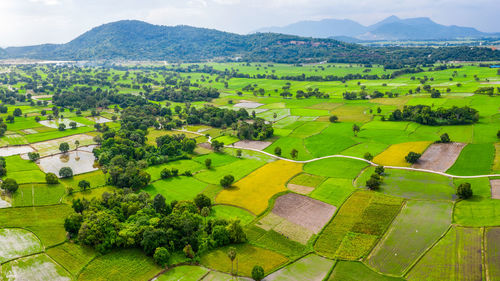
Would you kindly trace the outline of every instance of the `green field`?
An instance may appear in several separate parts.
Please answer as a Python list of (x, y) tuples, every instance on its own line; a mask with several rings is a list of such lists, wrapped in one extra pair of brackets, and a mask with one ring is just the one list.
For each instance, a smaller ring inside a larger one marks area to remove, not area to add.
[(495, 149), (493, 144), (468, 144), (462, 151), (455, 164), (446, 172), (453, 175), (476, 175), (491, 174), (492, 167), (495, 154)]
[(283, 281), (290, 280), (303, 280), (320, 281), (324, 279), (333, 265), (334, 261), (312, 254), (304, 257), (297, 261), (273, 273), (266, 278), (266, 280), (276, 281), (283, 280)]
[(402, 275), (417, 258), (425, 252), (425, 250), (438, 240), (441, 235), (448, 229), (451, 222), (452, 204), (447, 202), (421, 201), (408, 201), (387, 232), (385, 236), (371, 253), (367, 261), (370, 266), (383, 273), (397, 275)]
[(382, 281), (402, 281), (406, 279), (401, 278), (386, 276), (376, 272), (372, 270), (362, 263), (360, 262), (339, 261), (335, 266), (328, 280), (329, 281), (357, 281), (361, 280)]

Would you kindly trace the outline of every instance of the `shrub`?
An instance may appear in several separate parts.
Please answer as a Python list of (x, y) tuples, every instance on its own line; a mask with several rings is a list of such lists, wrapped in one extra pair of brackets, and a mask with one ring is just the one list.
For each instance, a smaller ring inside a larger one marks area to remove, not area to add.
[(57, 176), (53, 173), (47, 173), (45, 176), (46, 183), (49, 184), (58, 184), (59, 182), (59, 180)]
[(274, 150), (274, 154), (277, 154), (275, 155), (281, 156), (282, 151), (280, 147), (276, 147)]
[(68, 143), (66, 142), (64, 142), (59, 145), (59, 150), (63, 153), (64, 153), (68, 152), (70, 148)]
[(338, 117), (336, 115), (332, 115), (329, 117), (329, 121), (332, 123), (334, 123), (338, 121)]
[(378, 166), (375, 168), (375, 172), (380, 175), (383, 175), (385, 172), (385, 168), (382, 166)]
[(162, 170), (160, 174), (161, 178), (164, 179), (168, 178), (172, 176), (172, 174), (170, 170), (166, 168), (162, 169)]
[(473, 194), (470, 183), (461, 183), (457, 189), (457, 196), (461, 199), (466, 199), (471, 198)]
[(18, 184), (16, 180), (14, 179), (8, 178), (4, 180), (2, 184), (2, 189), (6, 190), (8, 193), (12, 194), (16, 192), (18, 188)]
[(71, 168), (69, 167), (65, 167), (61, 168), (59, 172), (59, 176), (62, 178), (68, 178), (73, 176), (73, 172)]
[(78, 188), (79, 187), (83, 190), (85, 191), (87, 188), (90, 188), (90, 182), (86, 180), (80, 180), (78, 184)]
[(420, 157), (421, 157), (421, 153), (409, 152), (407, 156), (406, 155), (405, 159), (408, 163), (413, 164), (417, 163)]
[(210, 169), (211, 168), (212, 160), (210, 158), (206, 158), (208, 159), (205, 159), (205, 165), (207, 169)]
[(364, 154), (364, 159), (369, 160), (367, 161), (372, 161), (374, 157), (368, 152)]
[(211, 202), (210, 198), (203, 194), (199, 194), (194, 198), (194, 202), (195, 204), (200, 210), (204, 208), (205, 207), (211, 207)]
[(231, 175), (227, 175), (223, 177), (220, 181), (221, 186), (223, 186), (225, 188), (232, 186), (231, 185), (234, 181), (234, 177)]
[(34, 162), (38, 160), (40, 158), (40, 154), (36, 152), (29, 152), (28, 155), (29, 159)]
[(366, 182), (366, 186), (371, 190), (375, 190), (379, 189), (380, 186), (382, 182), (382, 179), (379, 174), (375, 173), (371, 175), (370, 180), (369, 178)]
[(445, 133), (441, 135), (440, 138), (440, 142), (443, 143), (450, 143), (451, 141), (449, 135), (446, 133)]
[(158, 247), (155, 251), (153, 257), (156, 263), (161, 266), (164, 267), (168, 265), (168, 262), (170, 257), (170, 253), (166, 248), (162, 247)]
[(261, 266), (257, 265), (255, 265), (252, 270), (252, 278), (256, 281), (261, 281), (264, 277), (264, 270)]

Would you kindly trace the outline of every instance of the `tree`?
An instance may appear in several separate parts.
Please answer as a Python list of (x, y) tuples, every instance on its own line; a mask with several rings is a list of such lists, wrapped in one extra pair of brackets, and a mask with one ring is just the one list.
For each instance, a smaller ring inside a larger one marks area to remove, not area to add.
[(90, 188), (90, 182), (86, 180), (80, 180), (78, 184), (78, 187), (82, 188), (80, 189), (84, 191), (88, 188)]
[(14, 122), (15, 119), (13, 115), (9, 115), (6, 117), (6, 121), (10, 123), (14, 123)]
[(329, 117), (329, 121), (332, 123), (336, 123), (338, 120), (338, 116), (334, 115), (332, 115)]
[(82, 223), (83, 219), (83, 218), (82, 214), (78, 213), (71, 213), (70, 216), (65, 219), (64, 226), (65, 230), (70, 234), (70, 237), (74, 237), (77, 235)]
[(168, 263), (170, 257), (170, 253), (166, 248), (162, 247), (158, 247), (155, 251), (153, 257), (156, 263), (161, 266), (164, 267), (165, 267), (169, 264)]
[(166, 244), (167, 242), (167, 237), (165, 230), (161, 229), (151, 229), (151, 228), (145, 230), (142, 236), (142, 239), (140, 243), (143, 248), (146, 254), (150, 255), (154, 254), (155, 250), (159, 247)]
[(231, 242), (232, 243), (242, 243), (246, 241), (247, 239), (245, 232), (244, 232), (239, 220), (232, 220), (226, 228), (227, 228)]
[(298, 150), (294, 148), (290, 153), (290, 154), (293, 160), (294, 159), (298, 157)]
[(364, 155), (364, 159), (369, 160), (367, 161), (371, 161), (373, 160), (373, 156), (368, 152), (367, 151)]
[(382, 179), (379, 174), (375, 173), (371, 175), (370, 180), (369, 178), (366, 182), (366, 186), (371, 190), (375, 190), (379, 189), (380, 186), (382, 182)]
[(59, 172), (59, 176), (62, 178), (69, 178), (73, 176), (73, 172), (71, 168), (69, 167), (65, 167), (61, 168)]
[(167, 207), (166, 200), (164, 196), (160, 194), (158, 194), (154, 197), (153, 202), (153, 207), (157, 213), (159, 213), (163, 214), (167, 212), (168, 208), (170, 208), (170, 206)]
[(417, 163), (421, 155), (420, 153), (416, 153), (412, 151), (413, 152), (409, 152), (405, 159), (408, 163), (413, 164)]
[(62, 142), (59, 146), (59, 150), (63, 153), (67, 153), (68, 152), (70, 148), (68, 143), (66, 142)]
[(47, 173), (45, 176), (46, 183), (49, 184), (58, 184), (59, 182), (59, 180), (57, 176), (53, 173)]
[(234, 181), (234, 177), (231, 175), (227, 175), (223, 177), (220, 181), (220, 185), (225, 188), (227, 188), (231, 186), (231, 185)]
[(459, 185), (457, 189), (457, 196), (461, 199), (468, 199), (472, 197), (473, 193), (471, 188), (471, 184), (466, 182)]
[(16, 180), (11, 178), (6, 178), (2, 183), (1, 187), (6, 191), (11, 194), (15, 193), (16, 192), (18, 188), (18, 184)]
[(69, 124), (69, 125), (72, 129), (76, 129), (77, 127), (77, 123), (73, 121), (72, 120)]
[(210, 214), (210, 209), (207, 207), (203, 207), (201, 210), (200, 215), (205, 218), (209, 216)]
[(221, 152), (223, 147), (224, 147), (224, 143), (222, 142), (216, 141), (218, 140), (213, 140), (211, 144), (212, 149), (217, 152)]
[(58, 128), (59, 131), (64, 131), (66, 129), (66, 125), (63, 123), (59, 123)]
[(383, 175), (385, 172), (385, 168), (382, 166), (378, 166), (375, 168), (375, 172), (380, 175)]
[(205, 207), (211, 208), (211, 202), (210, 198), (203, 194), (198, 194), (193, 200), (196, 206), (201, 210)]
[(166, 179), (172, 176), (172, 174), (171, 170), (170, 170), (166, 168), (165, 168), (161, 171), (160, 175), (162, 179)]
[(234, 259), (235, 259), (237, 255), (236, 250), (234, 247), (229, 247), (227, 254), (227, 255), (231, 262), (231, 274), (235, 274), (233, 272), (233, 265)]
[(353, 124), (352, 129), (352, 130), (354, 134), (354, 136), (357, 136), (357, 134), (360, 130), (360, 128), (357, 124)]
[(276, 155), (281, 156), (282, 151), (280, 147), (275, 147), (274, 151), (274, 155), (275, 153)]
[(499, 138), (500, 140), (500, 130), (498, 130), (497, 134), (497, 138)]
[(252, 270), (252, 278), (256, 281), (261, 281), (264, 277), (264, 270), (261, 266), (257, 265), (255, 265)]
[(236, 156), (239, 158), (241, 158), (242, 154), (242, 150), (241, 149), (237, 149), (236, 152)]
[(205, 165), (207, 169), (211, 169), (212, 160), (210, 158), (206, 158), (208, 159), (205, 159)]
[(186, 256), (187, 257), (191, 259), (194, 258), (194, 253), (192, 248), (190, 244), (187, 244), (183, 249), (183, 251)]
[(440, 138), (440, 142), (443, 143), (450, 143), (451, 141), (449, 135), (446, 133), (445, 133), (441, 135)]
[(30, 152), (28, 153), (28, 157), (31, 161), (35, 162), (36, 161), (40, 158), (40, 154), (36, 152)]
[(20, 117), (22, 114), (22, 110), (19, 108), (15, 108), (13, 112), (13, 115), (16, 117)]
[(273, 117), (275, 123), (276, 121), (277, 115), (276, 111), (274, 114), (273, 112)]

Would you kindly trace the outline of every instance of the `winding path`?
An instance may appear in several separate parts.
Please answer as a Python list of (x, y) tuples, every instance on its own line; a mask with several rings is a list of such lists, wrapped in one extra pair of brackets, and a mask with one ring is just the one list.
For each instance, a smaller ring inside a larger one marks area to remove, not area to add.
[[(347, 158), (362, 161), (372, 166), (380, 166), (377, 164), (362, 158), (352, 156), (342, 155), (330, 155), (312, 159), (300, 161), (298, 160), (294, 160), (275, 155), (258, 149), (248, 148), (238, 146), (228, 145), (224, 146), (228, 148), (233, 148), (258, 152), (277, 159), (296, 163), (300, 163), (304, 164), (330, 158)], [(481, 175), (467, 176), (452, 175), (452, 174), (425, 169), (421, 169), (408, 167), (388, 166), (383, 167), (390, 169), (395, 169), (415, 171), (431, 173), (453, 178), (475, 178), (496, 177), (500, 177), (500, 174)], [(198, 135), (205, 136), (204, 134), (197, 132), (187, 131), (189, 130), (173, 130), (178, 132), (190, 133)], [(208, 138), (208, 143), (212, 142), (211, 135)]]

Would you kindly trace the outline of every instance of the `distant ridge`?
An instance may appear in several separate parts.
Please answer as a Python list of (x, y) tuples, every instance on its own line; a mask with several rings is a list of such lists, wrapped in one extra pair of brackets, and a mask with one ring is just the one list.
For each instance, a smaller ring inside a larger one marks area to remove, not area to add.
[(370, 26), (365, 26), (351, 20), (344, 20), (328, 19), (317, 21), (303, 21), (280, 27), (271, 27), (259, 29), (258, 32), (272, 32), (310, 37), (331, 38), (337, 38), (340, 36), (350, 37), (362, 40), (444, 40), (468, 38), (498, 37), (499, 33), (485, 33), (471, 27), (447, 26), (439, 24), (426, 17), (401, 19), (396, 16), (391, 16), (383, 20)]
[(305, 63), (325, 61), (340, 63), (344, 62), (370, 64), (374, 63), (388, 65), (395, 67), (431, 63), (438, 61), (463, 60), (500, 60), (500, 52), (487, 48), (456, 47), (452, 48), (372, 48), (331, 39), (306, 37), (273, 33), (258, 33), (247, 35), (242, 35), (210, 29), (187, 26), (162, 26), (134, 20), (125, 20), (106, 24), (96, 27), (65, 44), (49, 44), (21, 47), (10, 47), (0, 51), (0, 58), (8, 59), (70, 60), (83, 61), (116, 60), (139, 61), (147, 60), (177, 62), (228, 61), (248, 61), (290, 63)]

